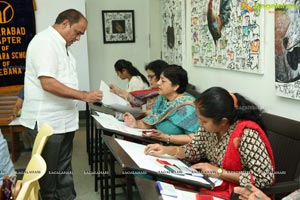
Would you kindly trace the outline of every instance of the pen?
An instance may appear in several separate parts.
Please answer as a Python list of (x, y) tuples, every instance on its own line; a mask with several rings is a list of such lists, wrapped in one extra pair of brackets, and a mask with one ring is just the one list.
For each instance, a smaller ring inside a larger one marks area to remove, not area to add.
[(188, 175), (190, 175), (196, 177), (203, 178), (206, 182), (210, 183), (208, 184), (214, 186), (214, 182), (210, 180), (210, 178), (202, 174), (202, 173), (195, 170), (192, 170), (188, 167), (185, 168), (189, 171), (191, 172), (189, 173), (185, 173)]
[(180, 168), (175, 164), (172, 165), (174, 166), (181, 171), (183, 170)]
[(209, 179), (210, 178), (203, 175), (203, 177), (202, 178), (210, 184), (208, 185), (214, 186), (215, 185), (214, 182), (213, 182)]
[(261, 200), (263, 198), (259, 197), (256, 193), (255, 196), (256, 200)]
[(165, 168), (169, 171), (173, 173), (176, 171), (167, 165), (164, 165)]

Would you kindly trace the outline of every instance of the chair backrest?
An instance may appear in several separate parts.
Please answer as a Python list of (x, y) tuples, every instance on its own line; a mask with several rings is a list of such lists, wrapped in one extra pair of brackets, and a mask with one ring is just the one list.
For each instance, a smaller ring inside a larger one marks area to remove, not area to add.
[(299, 180), (300, 168), (300, 122), (267, 113), (263, 113), (262, 117), (267, 129), (267, 134), (272, 147), (273, 152), (275, 161), (276, 173), (276, 182), (291, 181), (297, 179)]
[(47, 167), (45, 162), (41, 155), (36, 154), (31, 157), (31, 158), (27, 166), (23, 176), (22, 183), (22, 187), (16, 199), (17, 200), (25, 200), (23, 199), (30, 200), (38, 200), (38, 195), (39, 187), (38, 180), (46, 173), (46, 169)]
[(47, 124), (42, 124), (35, 139), (32, 151), (32, 155), (37, 154), (41, 155), (42, 152), (45, 145), (47, 141), (49, 136), (53, 134), (53, 128)]
[(13, 113), (13, 109), (15, 105), (16, 101), (18, 97), (18, 92), (1, 92), (0, 95), (0, 124), (1, 126), (8, 125), (12, 120)]

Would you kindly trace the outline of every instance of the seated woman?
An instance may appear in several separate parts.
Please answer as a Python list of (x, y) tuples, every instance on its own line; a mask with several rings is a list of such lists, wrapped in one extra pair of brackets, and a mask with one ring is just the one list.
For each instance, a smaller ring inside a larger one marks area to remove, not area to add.
[[(230, 93), (224, 89), (219, 87), (214, 87), (202, 92), (195, 102), (196, 110), (201, 126), (190, 143), (180, 147), (164, 146), (157, 144), (151, 144), (146, 147), (145, 152), (147, 154), (151, 151), (152, 155), (170, 154), (178, 158), (186, 158), (191, 164), (195, 163), (192, 167), (201, 171), (207, 176), (222, 179), (223, 181), (222, 185), (214, 188), (212, 191), (203, 189), (200, 190), (201, 192), (228, 199), (235, 186), (251, 183), (260, 188), (272, 185), (274, 181), (274, 160), (272, 150), (269, 142), (265, 134), (265, 128), (261, 118), (261, 112), (256, 105), (237, 93)], [(198, 163), (202, 157), (210, 161), (206, 163)]]
[[(114, 67), (117, 74), (122, 80), (127, 79), (129, 80), (128, 85), (126, 91), (129, 92), (136, 90), (140, 90), (145, 89), (149, 87), (149, 83), (146, 78), (143, 74), (139, 72), (139, 70), (132, 65), (132, 63), (126, 60), (122, 59), (120, 59), (115, 63)], [(115, 93), (120, 96), (122, 95), (118, 93), (118, 92), (120, 88), (113, 84), (111, 84), (110, 87), (111, 91)]]
[(147, 137), (175, 144), (185, 144), (189, 142), (199, 127), (197, 123), (197, 117), (195, 113), (195, 107), (193, 101), (196, 99), (190, 94), (185, 92), (188, 82), (187, 72), (181, 67), (176, 65), (172, 65), (164, 69), (160, 76), (160, 80), (158, 81), (159, 95), (149, 115), (140, 120), (136, 120), (130, 113), (124, 113), (123, 118), (126, 124), (131, 127), (148, 129), (151, 128), (157, 128), (150, 133), (144, 135)]
[(11, 160), (10, 155), (8, 148), (7, 142), (3, 136), (1, 130), (0, 128), (0, 131), (0, 167), (0, 185), (2, 185), (3, 181), (3, 177), (6, 175), (12, 177), (16, 175), (16, 172), (14, 168), (13, 164)]
[(150, 112), (150, 111), (153, 106), (158, 95), (158, 85), (157, 83), (160, 78), (160, 75), (163, 69), (165, 69), (168, 65), (165, 61), (161, 60), (156, 60), (151, 62), (145, 66), (145, 69), (147, 73), (148, 79), (150, 83), (150, 88), (148, 89), (143, 90), (139, 90), (128, 92), (119, 88), (115, 87), (114, 91), (113, 92), (118, 94), (125, 99), (130, 102), (133, 106), (138, 107), (142, 107), (140, 106), (145, 105), (145, 113), (147, 116)]

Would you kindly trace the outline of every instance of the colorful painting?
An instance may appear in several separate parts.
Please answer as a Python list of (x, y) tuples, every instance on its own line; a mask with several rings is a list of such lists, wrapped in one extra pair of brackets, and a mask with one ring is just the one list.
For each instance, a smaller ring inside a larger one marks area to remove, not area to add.
[(264, 31), (263, 26), (264, 18), (263, 13), (257, 5), (257, 1), (250, 0), (191, 0), (191, 15), (192, 47), (192, 58), (195, 66), (212, 67), (231, 70), (262, 74), (263, 72), (263, 66), (262, 62), (264, 50), (262, 44), (264, 43), (263, 39)]
[(162, 59), (171, 64), (183, 65), (184, 61), (185, 49), (185, 0), (161, 0), (162, 16), (162, 55)]
[(284, 8), (280, 8), (275, 9), (275, 71), (276, 83), (275, 81), (276, 94), (280, 96), (287, 97), (300, 100), (300, 27), (300, 1), (289, 0), (289, 1), (282, 2), (286, 5)]

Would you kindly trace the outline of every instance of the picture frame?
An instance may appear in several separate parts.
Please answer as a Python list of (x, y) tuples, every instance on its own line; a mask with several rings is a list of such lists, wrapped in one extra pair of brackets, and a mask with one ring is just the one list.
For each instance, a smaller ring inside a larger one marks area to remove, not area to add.
[(103, 35), (103, 39), (104, 43), (134, 43), (135, 41), (135, 36), (134, 15), (134, 10), (102, 10), (102, 15)]

